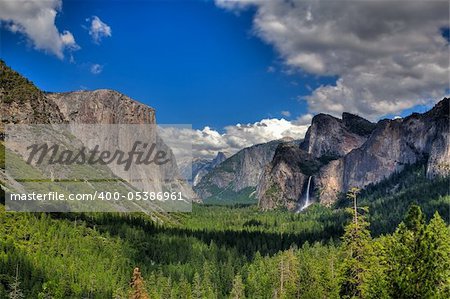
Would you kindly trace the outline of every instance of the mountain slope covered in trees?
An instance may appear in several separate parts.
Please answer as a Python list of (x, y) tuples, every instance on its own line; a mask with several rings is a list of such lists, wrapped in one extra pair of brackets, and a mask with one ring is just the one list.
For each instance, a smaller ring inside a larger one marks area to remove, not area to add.
[[(132, 214), (7, 214), (1, 206), (0, 217), (2, 230), (0, 241), (0, 297), (4, 298), (13, 291), (14, 283), (19, 282), (19, 288), (26, 298), (127, 298), (132, 291), (128, 283), (134, 268), (139, 267), (145, 282), (145, 289), (151, 298), (228, 298), (237, 292), (240, 298), (319, 298), (336, 298), (356, 295), (361, 298), (398, 298), (399, 293), (408, 299), (417, 290), (441, 299), (449, 295), (449, 228), (438, 214), (430, 218), (413, 208), (394, 233), (371, 239), (362, 208), (359, 212), (359, 226), (355, 227), (350, 213), (317, 206), (304, 214), (294, 214), (280, 211), (261, 214), (253, 207), (196, 207), (192, 215), (180, 214), (171, 216), (177, 219), (178, 224), (155, 225), (146, 215)], [(353, 269), (360, 269), (362, 276), (352, 277)], [(356, 256), (351, 253), (354, 246), (361, 248)], [(408, 273), (397, 270), (411, 266)], [(416, 242), (423, 244), (417, 249)], [(343, 224), (347, 225), (343, 235)], [(428, 267), (420, 267), (424, 262)]]
[[(134, 268), (138, 267), (143, 278), (145, 292), (152, 298), (298, 298), (337, 298), (342, 297), (377, 298), (409, 298), (413, 292), (423, 291), (424, 297), (447, 298), (449, 290), (449, 274), (445, 267), (450, 261), (448, 254), (450, 193), (448, 179), (431, 181), (426, 178), (425, 166), (419, 163), (380, 183), (369, 187), (358, 194), (358, 228), (354, 226), (351, 212), (346, 211), (353, 205), (345, 196), (332, 208), (314, 204), (303, 213), (295, 214), (281, 209), (261, 213), (255, 205), (221, 206), (195, 205), (192, 214), (177, 213), (168, 215), (163, 224), (157, 224), (148, 215), (138, 214), (8, 213), (0, 206), (1, 231), (0, 236), (0, 299), (12, 292), (16, 282), (26, 298), (128, 298), (133, 291), (129, 284)], [(407, 273), (396, 270), (409, 265), (414, 269)], [(354, 268), (364, 274), (357, 277), (350, 276)], [(349, 253), (354, 246), (361, 248), (355, 256)], [(421, 206), (421, 212), (416, 208), (408, 212), (414, 204)], [(420, 241), (423, 247), (416, 248), (415, 244)], [(422, 262), (430, 266), (421, 269)], [(427, 280), (417, 281), (419, 275)], [(430, 271), (432, 265), (438, 271)]]
[[(194, 204), (193, 213), (165, 213), (154, 215), (135, 213), (12, 213), (5, 210), (3, 181), (0, 192), (0, 298), (64, 299), (69, 298), (277, 298), (450, 298), (450, 232), (449, 228), (450, 184), (449, 177), (428, 179), (425, 162), (417, 161), (377, 183), (369, 186), (349, 197), (356, 200), (356, 215), (353, 208), (355, 204), (344, 194), (340, 194), (338, 202), (328, 207), (315, 203), (302, 213), (291, 213), (283, 207), (262, 213), (255, 205), (220, 206)], [(42, 118), (60, 120), (61, 113), (48, 114), (53, 102), (16, 73), (8, 71), (8, 75), (1, 77), (3, 99), (7, 99), (7, 109), (17, 109), (16, 101), (24, 101), (29, 113), (37, 112), (35, 122), (41, 122)], [(23, 122), (27, 117), (9, 111), (6, 119), (2, 114), (2, 123)], [(46, 99), (50, 102), (32, 103), (22, 98), (24, 93), (38, 100)], [(4, 151), (0, 143), (0, 165), (4, 171)]]

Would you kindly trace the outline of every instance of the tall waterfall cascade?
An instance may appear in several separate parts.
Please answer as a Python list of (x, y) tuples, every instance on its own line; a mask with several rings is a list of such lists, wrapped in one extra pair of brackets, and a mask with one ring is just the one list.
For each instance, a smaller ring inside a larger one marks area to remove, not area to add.
[(311, 205), (310, 196), (310, 191), (312, 176), (309, 176), (307, 185), (305, 197), (305, 200), (303, 204), (304, 205), (298, 206), (296, 213), (300, 212), (304, 210), (309, 206)]

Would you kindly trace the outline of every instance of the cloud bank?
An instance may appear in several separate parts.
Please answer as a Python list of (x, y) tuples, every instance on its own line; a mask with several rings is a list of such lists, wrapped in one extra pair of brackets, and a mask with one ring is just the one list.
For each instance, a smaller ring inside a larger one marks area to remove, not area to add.
[(312, 113), (322, 112), (339, 115), (345, 110), (373, 119), (389, 114), (395, 114), (417, 105), (430, 104), (445, 95), (449, 85), (449, 48), (447, 40), (442, 37), (441, 30), (449, 26), (449, 1), (390, 1), (382, 0), (360, 1), (341, 1), (319, 0), (314, 1), (280, 0), (267, 1), (247, 0), (226, 1), (217, 0), (215, 4), (226, 9), (237, 10), (252, 6), (256, 9), (253, 24), (254, 34), (275, 47), (287, 66), (308, 73), (323, 76), (331, 75), (339, 77), (335, 85), (323, 85), (316, 89), (308, 96), (302, 99), (307, 101), (309, 109)]
[[(194, 130), (186, 128), (173, 128), (165, 129), (163, 135), (165, 140), (176, 140), (175, 144), (187, 139), (192, 145), (192, 153), (194, 157), (199, 157), (211, 159), (216, 156), (219, 151), (226, 152), (228, 156), (246, 147), (287, 137), (298, 139), (303, 138), (309, 125), (312, 115), (293, 122), (282, 119), (266, 119), (250, 124), (239, 124), (225, 127), (223, 134), (207, 126), (201, 130)], [(171, 149), (178, 147), (186, 148), (186, 145), (181, 146), (178, 144)]]
[(61, 34), (55, 24), (55, 20), (57, 13), (61, 10), (62, 0), (33, 0), (25, 1), (19, 0), (15, 1), (3, 0), (0, 3), (0, 17), (1, 25), (13, 33), (20, 33), (26, 36), (35, 49), (44, 51), (56, 55), (59, 59), (64, 59), (64, 53), (65, 49), (73, 51), (79, 49), (74, 37), (71, 32), (64, 30)]

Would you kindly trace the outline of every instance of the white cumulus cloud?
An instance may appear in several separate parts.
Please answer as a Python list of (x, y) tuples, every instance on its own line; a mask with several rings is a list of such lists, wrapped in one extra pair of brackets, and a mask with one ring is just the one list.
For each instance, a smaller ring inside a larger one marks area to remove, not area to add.
[(395, 114), (414, 106), (430, 104), (444, 96), (449, 86), (449, 48), (447, 40), (442, 37), (441, 30), (449, 26), (449, 2), (437, 0), (431, 1), (389, 1), (385, 0), (355, 1), (341, 1), (319, 0), (313, 1), (293, 0), (289, 1), (279, 0), (268, 1), (246, 0), (225, 1), (216, 0), (217, 5), (227, 9), (238, 10), (252, 5), (256, 11), (253, 22), (253, 32), (265, 41), (273, 45), (287, 66), (292, 69), (299, 69), (310, 74), (338, 76), (336, 85), (324, 85), (317, 88), (305, 98), (312, 113), (322, 112), (339, 115), (344, 111), (353, 112), (372, 119), (388, 114)]
[(100, 43), (103, 38), (112, 36), (112, 31), (110, 26), (103, 22), (100, 18), (96, 16), (93, 16), (85, 21), (90, 22), (89, 33), (90, 37), (91, 36), (93, 41), (98, 44)]
[(61, 34), (55, 24), (55, 19), (62, 6), (61, 0), (29, 0), (25, 1), (21, 0), (14, 1), (8, 0), (0, 0), (0, 22), (3, 27), (15, 33), (20, 33), (26, 36), (35, 49), (44, 51), (55, 55), (60, 59), (64, 58), (64, 51), (67, 49), (73, 51), (79, 49), (74, 37), (71, 32), (64, 30)]
[(216, 156), (219, 151), (226, 152), (229, 156), (246, 147), (279, 139), (286, 137), (290, 137), (294, 139), (302, 139), (304, 136), (309, 125), (309, 122), (291, 122), (284, 119), (264, 119), (255, 123), (243, 124), (238, 124), (230, 126), (225, 126), (223, 134), (207, 126), (200, 130), (195, 130), (184, 128), (177, 128), (172, 131), (164, 131), (165, 138), (169, 140), (175, 140), (179, 141), (186, 140), (192, 141), (192, 149), (194, 157), (212, 158)]

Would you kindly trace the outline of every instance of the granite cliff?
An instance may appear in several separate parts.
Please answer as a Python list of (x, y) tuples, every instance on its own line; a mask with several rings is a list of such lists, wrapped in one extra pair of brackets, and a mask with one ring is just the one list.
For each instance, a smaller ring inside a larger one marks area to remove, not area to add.
[[(81, 91), (62, 93), (56, 93), (42, 92), (31, 82), (7, 66), (2, 60), (0, 66), (1, 132), (5, 124), (67, 124), (73, 136), (55, 136), (67, 145), (81, 143), (89, 147), (99, 144), (101, 148), (112, 149), (122, 146), (128, 146), (134, 138), (127, 138), (128, 134), (137, 134), (132, 127), (123, 129), (122, 133), (114, 135), (108, 134), (108, 128), (86, 131), (86, 125), (114, 125), (118, 124), (137, 125), (156, 125), (154, 109), (136, 101), (116, 91), (110, 90)], [(196, 196), (189, 185), (181, 178), (175, 157), (170, 149), (159, 136), (155, 126), (144, 138), (156, 141), (157, 150), (162, 150), (168, 154), (169, 163), (150, 168), (138, 165), (133, 173), (124, 171), (122, 167), (107, 166), (109, 170), (104, 169), (97, 171), (99, 176), (105, 175), (109, 178), (115, 176), (127, 180), (131, 174), (135, 182), (128, 187), (151, 191), (177, 190), (183, 193), (184, 198), (196, 200)], [(72, 173), (66, 169), (35, 169), (39, 172), (47, 171), (58, 174), (62, 178), (69, 177)], [(86, 175), (96, 175), (95, 170), (86, 168), (80, 171)], [(2, 185), (6, 184), (7, 173), (2, 173)], [(14, 150), (19, 154), (23, 153), (23, 149), (18, 147)], [(9, 182), (18, 186), (10, 177)], [(166, 182), (170, 182), (170, 186), (166, 186)], [(110, 138), (116, 136), (114, 140)]]
[(218, 152), (216, 156), (212, 159), (202, 158), (196, 157), (198, 158), (190, 158), (185, 161), (179, 161), (178, 163), (182, 177), (186, 179), (190, 184), (191, 186), (195, 186), (199, 183), (202, 178), (216, 167), (221, 163), (227, 159), (226, 155), (222, 152)]
[(314, 117), (303, 142), (297, 147), (293, 145), (280, 145), (271, 162), (266, 168), (258, 185), (258, 194), (259, 204), (262, 209), (271, 209), (277, 207), (285, 207), (292, 210), (301, 202), (305, 183), (310, 176), (312, 176), (313, 187), (310, 195), (323, 204), (329, 205), (335, 202), (340, 194), (344, 193), (351, 187), (363, 188), (370, 184), (375, 184), (395, 173), (400, 171), (407, 165), (426, 160), (427, 166), (427, 174), (430, 179), (436, 176), (445, 176), (449, 174), (450, 166), (449, 107), (449, 98), (444, 98), (429, 111), (421, 114), (415, 113), (407, 117), (392, 120), (384, 119), (375, 124), (355, 115), (344, 113), (341, 120), (328, 115), (320, 114)]
[(228, 199), (224, 197), (231, 197), (237, 195), (241, 192), (245, 192), (249, 196), (254, 192), (260, 178), (262, 172), (266, 164), (272, 160), (276, 148), (282, 140), (277, 140), (266, 143), (255, 145), (241, 150), (221, 163), (202, 178), (199, 183), (195, 185), (194, 190), (200, 198), (205, 199), (221, 195), (225, 192), (227, 196), (222, 196), (222, 199)]
[(311, 125), (306, 133), (304, 141), (300, 144), (300, 148), (311, 154), (314, 158), (329, 159), (335, 159), (343, 156), (350, 152), (352, 149), (360, 147), (367, 139), (376, 125), (358, 116), (347, 113), (343, 113), (342, 120), (326, 114), (319, 114), (313, 117)]

